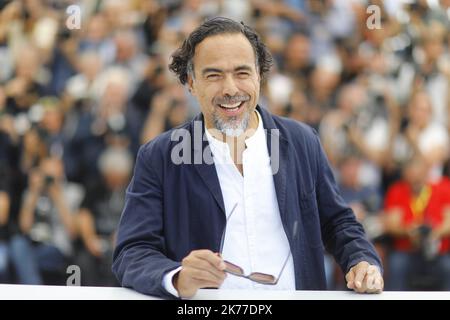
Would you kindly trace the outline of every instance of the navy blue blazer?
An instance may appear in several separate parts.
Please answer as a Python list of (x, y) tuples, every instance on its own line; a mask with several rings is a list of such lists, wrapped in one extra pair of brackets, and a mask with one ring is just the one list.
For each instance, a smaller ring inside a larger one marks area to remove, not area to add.
[[(226, 222), (223, 197), (214, 163), (207, 163), (177, 164), (170, 160), (173, 150), (192, 159), (202, 155), (208, 144), (206, 138), (200, 143), (194, 141), (194, 127), (201, 123), (201, 129), (204, 134), (203, 117), (201, 113), (192, 121), (162, 134), (141, 147), (138, 153), (133, 177), (127, 190), (126, 202), (118, 229), (116, 246), (113, 258), (113, 271), (123, 286), (132, 288), (141, 293), (169, 298), (174, 298), (162, 287), (163, 275), (181, 265), (180, 261), (193, 250), (209, 249), (215, 252), (219, 251), (220, 239)], [(293, 120), (273, 115), (268, 111), (258, 106), (266, 133), (269, 153), (272, 157), (271, 145), (274, 138), (279, 140), (279, 169), (273, 176), (281, 218), (293, 256), (296, 290), (326, 290), (323, 253), (325, 248), (332, 254), (345, 273), (354, 265), (363, 260), (381, 267), (380, 260), (373, 246), (366, 238), (363, 228), (356, 220), (354, 214), (339, 194), (333, 175), (316, 132), (312, 128)], [(185, 145), (192, 154), (186, 154), (179, 150), (181, 140)], [(293, 237), (292, 228), (297, 221), (297, 236)], [(179, 140), (170, 139), (175, 130)]]

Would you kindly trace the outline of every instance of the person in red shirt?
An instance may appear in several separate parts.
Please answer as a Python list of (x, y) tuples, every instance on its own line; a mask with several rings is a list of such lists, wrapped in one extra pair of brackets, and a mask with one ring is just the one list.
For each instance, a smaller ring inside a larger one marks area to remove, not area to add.
[(443, 290), (450, 290), (450, 180), (446, 177), (434, 184), (427, 181), (429, 166), (423, 158), (416, 156), (407, 162), (403, 170), (403, 178), (391, 186), (388, 190), (385, 201), (385, 224), (386, 232), (394, 238), (393, 249), (388, 258), (388, 279), (386, 287), (392, 290), (408, 290), (408, 281), (419, 261), (429, 261), (433, 267), (433, 275), (439, 276), (439, 282)]

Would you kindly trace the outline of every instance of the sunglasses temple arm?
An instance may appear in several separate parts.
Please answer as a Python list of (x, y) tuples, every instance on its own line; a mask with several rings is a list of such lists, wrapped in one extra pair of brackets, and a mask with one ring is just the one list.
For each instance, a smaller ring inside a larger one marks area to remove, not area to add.
[[(277, 284), (283, 272), (292, 253), (290, 249), (289, 252), (289, 253), (277, 277), (276, 280), (275, 284)], [(299, 222), (295, 221), (293, 227), (293, 240), (296, 240), (297, 234), (298, 223)]]
[(224, 227), (224, 230), (222, 234), (220, 243), (219, 252), (221, 256), (223, 248), (224, 242), (224, 241), (226, 230), (226, 224)]
[(285, 260), (285, 261), (282, 268), (279, 273), (276, 279), (275, 285), (279, 280), (287, 264), (287, 262), (288, 262), (291, 255), (291, 251), (289, 251), (289, 253), (286, 259)]
[(225, 238), (227, 223), (228, 225), (228, 221), (236, 208), (238, 204), (237, 202), (232, 209), (231, 212), (226, 219), (226, 225), (225, 223), (224, 229), (222, 233), (220, 244), (219, 251), (220, 254), (222, 254), (223, 247)]

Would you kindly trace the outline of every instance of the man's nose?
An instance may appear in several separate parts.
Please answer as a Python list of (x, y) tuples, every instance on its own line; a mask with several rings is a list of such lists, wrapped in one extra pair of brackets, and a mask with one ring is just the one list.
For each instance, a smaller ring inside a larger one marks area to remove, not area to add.
[(238, 94), (239, 90), (232, 75), (226, 75), (223, 84), (223, 88), (222, 92), (223, 96), (228, 95), (232, 97)]

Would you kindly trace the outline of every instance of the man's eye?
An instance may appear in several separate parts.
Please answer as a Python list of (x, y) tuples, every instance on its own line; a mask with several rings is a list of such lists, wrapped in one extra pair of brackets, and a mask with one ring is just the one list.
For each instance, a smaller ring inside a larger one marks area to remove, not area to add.
[(247, 72), (239, 72), (238, 75), (238, 77), (243, 78), (249, 77), (251, 75)]
[(207, 79), (212, 80), (218, 79), (220, 76), (219, 74), (209, 74), (211, 75), (207, 75)]

